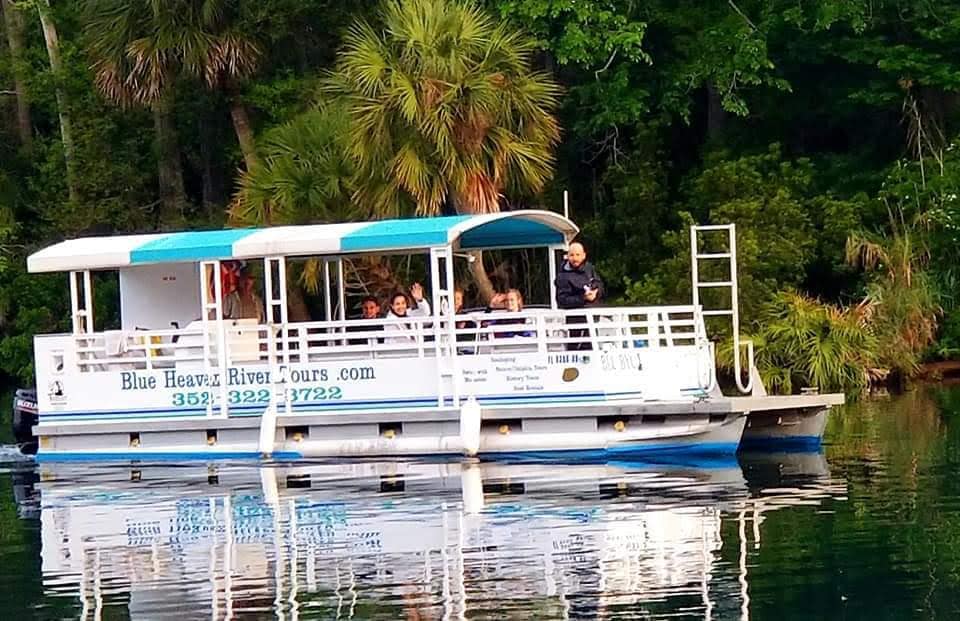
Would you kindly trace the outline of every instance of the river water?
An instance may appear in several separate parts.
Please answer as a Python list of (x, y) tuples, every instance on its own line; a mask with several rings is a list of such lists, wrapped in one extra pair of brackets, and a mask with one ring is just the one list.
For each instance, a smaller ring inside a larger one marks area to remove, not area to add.
[(408, 461), (255, 465), (239, 463), (201, 464), (39, 465), (7, 455), (0, 478), (0, 612), (7, 619), (463, 619), (954, 619), (960, 615), (960, 389), (935, 388), (866, 401), (833, 412), (822, 453), (742, 455), (736, 460), (702, 463), (535, 464)]

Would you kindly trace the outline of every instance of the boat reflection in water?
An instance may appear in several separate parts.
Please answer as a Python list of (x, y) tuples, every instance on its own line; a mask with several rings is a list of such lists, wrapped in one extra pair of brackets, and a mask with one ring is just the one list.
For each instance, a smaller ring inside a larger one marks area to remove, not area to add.
[[(399, 619), (484, 618), (602, 618), (647, 617), (676, 612), (695, 618), (745, 617), (748, 613), (747, 551), (759, 545), (763, 513), (786, 506), (845, 496), (845, 485), (830, 478), (823, 455), (792, 454), (745, 458), (743, 469), (735, 460), (699, 468), (682, 465), (374, 462), (295, 464), (260, 468), (240, 465), (83, 467), (60, 464), (41, 467), (39, 484), (44, 585), (48, 594), (79, 598), (80, 617), (99, 619), (112, 607), (125, 608), (133, 618), (230, 618), (237, 617)], [(739, 525), (739, 559), (723, 553), (722, 524), (734, 519)]]

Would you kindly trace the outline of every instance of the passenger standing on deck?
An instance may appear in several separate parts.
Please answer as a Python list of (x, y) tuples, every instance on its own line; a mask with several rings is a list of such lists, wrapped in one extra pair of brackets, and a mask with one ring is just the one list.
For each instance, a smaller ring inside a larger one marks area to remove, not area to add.
[[(390, 299), (390, 309), (387, 314), (386, 319), (400, 320), (412, 317), (425, 317), (431, 314), (430, 304), (424, 299), (422, 286), (418, 283), (413, 283), (410, 289), (410, 295), (414, 303), (413, 308), (409, 308), (407, 295), (403, 292), (395, 292)], [(396, 322), (384, 326), (385, 335), (384, 343), (417, 343), (417, 325), (412, 322)]]
[[(577, 241), (569, 246), (567, 257), (556, 280), (556, 297), (558, 307), (562, 309), (584, 309), (598, 306), (603, 297), (604, 289), (602, 280), (598, 277), (592, 264), (588, 261), (584, 246)], [(583, 340), (566, 344), (568, 350), (587, 350), (592, 349), (588, 336), (588, 330), (570, 328), (570, 337)], [(566, 324), (580, 324), (587, 323), (586, 315), (567, 316)]]
[(223, 304), (223, 314), (225, 319), (257, 319), (257, 323), (263, 323), (264, 317), (264, 308), (263, 301), (255, 291), (255, 282), (247, 266), (242, 264), (237, 264), (230, 291), (224, 295)]

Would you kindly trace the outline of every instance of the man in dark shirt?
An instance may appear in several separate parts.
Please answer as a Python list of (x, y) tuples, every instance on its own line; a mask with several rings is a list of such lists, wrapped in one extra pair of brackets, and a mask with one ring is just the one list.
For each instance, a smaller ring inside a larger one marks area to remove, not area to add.
[[(596, 273), (594, 267), (587, 261), (585, 248), (580, 242), (573, 242), (567, 251), (567, 259), (564, 263), (556, 280), (556, 297), (558, 307), (564, 309), (583, 309), (597, 306), (602, 299), (604, 290), (603, 283)], [(568, 350), (587, 350), (592, 349), (587, 329), (570, 329), (570, 337), (583, 340), (566, 344)], [(567, 324), (578, 324), (587, 323), (587, 315), (574, 315), (567, 318)]]

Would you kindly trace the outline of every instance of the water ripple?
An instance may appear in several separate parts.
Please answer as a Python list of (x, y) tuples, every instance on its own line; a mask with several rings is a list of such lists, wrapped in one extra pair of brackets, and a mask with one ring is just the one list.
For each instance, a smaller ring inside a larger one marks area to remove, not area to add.
[(189, 464), (37, 465), (12, 450), (1, 451), (0, 594), (0, 607), (12, 618), (262, 619), (660, 619), (955, 618), (960, 609), (960, 492), (960, 426), (939, 401), (912, 394), (898, 400), (862, 403), (832, 415), (824, 453), (741, 455), (737, 462), (702, 464), (574, 464), (389, 461)]

